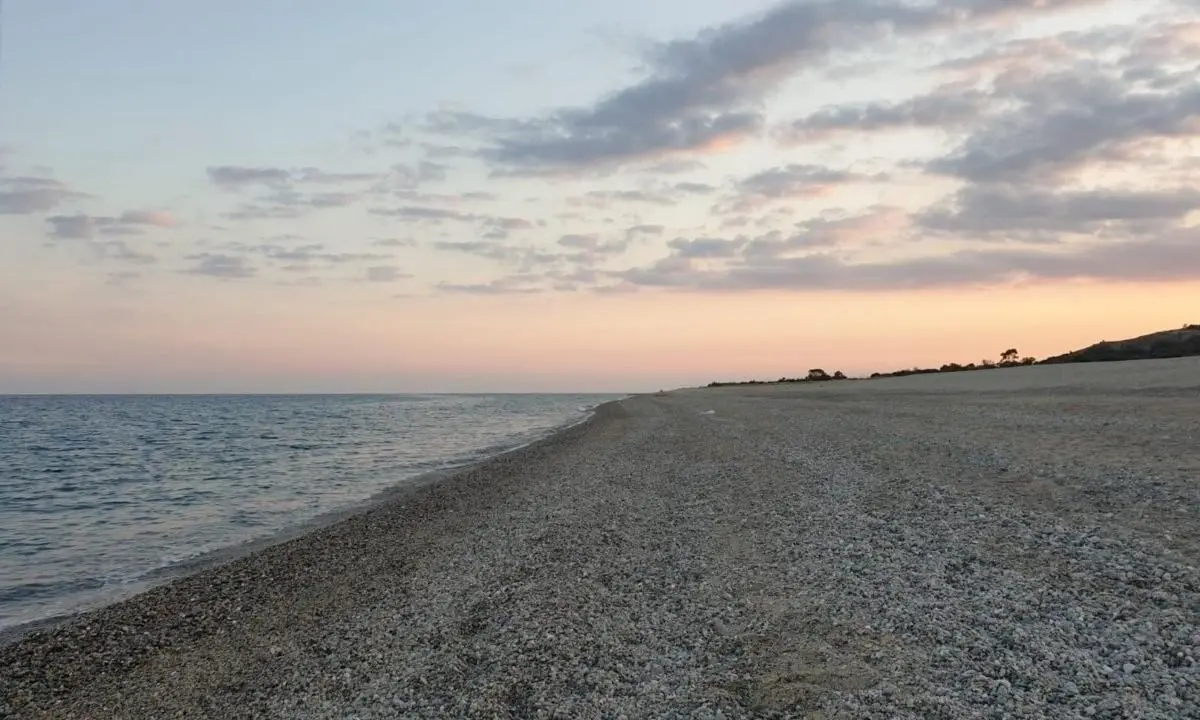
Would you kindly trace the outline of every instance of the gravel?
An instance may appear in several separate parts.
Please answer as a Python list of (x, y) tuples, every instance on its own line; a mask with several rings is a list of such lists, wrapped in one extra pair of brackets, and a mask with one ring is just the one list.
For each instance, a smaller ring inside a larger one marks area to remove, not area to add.
[(606, 406), (588, 423), (327, 528), (181, 580), (0, 649), (0, 717), (42, 718), (243, 717), (334, 718), (449, 717), (1200, 718), (1200, 361), (1189, 359), (994, 371), (856, 382), (692, 390), (641, 396)]

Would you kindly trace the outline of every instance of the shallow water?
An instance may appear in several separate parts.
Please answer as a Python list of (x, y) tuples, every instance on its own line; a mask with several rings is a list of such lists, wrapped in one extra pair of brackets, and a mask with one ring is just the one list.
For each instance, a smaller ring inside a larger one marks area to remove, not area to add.
[(309, 396), (0, 396), (0, 628), (97, 606), (144, 589), (174, 566), (197, 556), (266, 536), (361, 501), (417, 475), (476, 460), (531, 441), (559, 427), (584, 419), (587, 409), (616, 396), (580, 395), (423, 395)]

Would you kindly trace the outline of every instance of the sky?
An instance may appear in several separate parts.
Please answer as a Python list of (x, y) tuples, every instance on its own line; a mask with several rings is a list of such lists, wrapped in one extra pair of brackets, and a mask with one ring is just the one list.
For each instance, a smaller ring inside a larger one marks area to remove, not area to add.
[(1200, 320), (1200, 3), (1195, 0), (611, 0), (605, 3), (363, 0), (327, 1), (6, 0), (0, 42), (0, 392), (635, 392), (725, 380), (803, 375), (813, 366), (849, 374), (995, 358), (1009, 346), (1038, 357)]

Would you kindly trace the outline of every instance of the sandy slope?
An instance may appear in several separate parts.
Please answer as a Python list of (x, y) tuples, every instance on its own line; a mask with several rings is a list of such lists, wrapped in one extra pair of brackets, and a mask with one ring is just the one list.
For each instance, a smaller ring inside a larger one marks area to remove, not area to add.
[(622, 401), (582, 427), (327, 529), (157, 590), (0, 651), (0, 716), (35, 717), (569, 717), (1200, 717), (1200, 359), (1102, 365), (1060, 366), (831, 384), (683, 391)]

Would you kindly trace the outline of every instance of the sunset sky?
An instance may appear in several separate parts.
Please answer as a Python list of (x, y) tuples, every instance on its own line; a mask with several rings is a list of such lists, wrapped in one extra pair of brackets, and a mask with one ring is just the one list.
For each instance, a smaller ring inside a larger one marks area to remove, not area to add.
[(802, 374), (814, 366), (851, 374), (993, 357), (1012, 345), (1036, 357), (1200, 320), (1200, 3), (1195, 0), (809, 0), (782, 3), (739, 0), (484, 1), (146, 0), (7, 0), (0, 57), (0, 392), (638, 391), (732, 379)]

